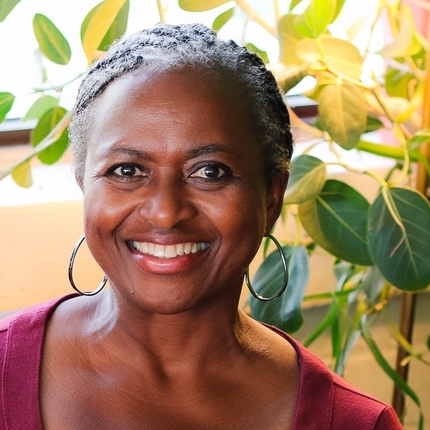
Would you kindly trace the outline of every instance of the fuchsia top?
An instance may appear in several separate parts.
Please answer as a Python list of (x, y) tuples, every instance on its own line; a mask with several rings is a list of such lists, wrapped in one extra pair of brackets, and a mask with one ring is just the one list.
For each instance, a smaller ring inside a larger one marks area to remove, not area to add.
[[(39, 376), (44, 336), (47, 319), (57, 305), (76, 295), (68, 295), (54, 300), (29, 307), (5, 319), (0, 322), (0, 430), (43, 430), (39, 401)], [(372, 429), (385, 430), (401, 430), (402, 426), (392, 408), (353, 387), (328, 369), (323, 362), (285, 333), (273, 327), (269, 327), (292, 344), (298, 354), (300, 366), (300, 378), (298, 396), (293, 426), (294, 430), (368, 430)]]

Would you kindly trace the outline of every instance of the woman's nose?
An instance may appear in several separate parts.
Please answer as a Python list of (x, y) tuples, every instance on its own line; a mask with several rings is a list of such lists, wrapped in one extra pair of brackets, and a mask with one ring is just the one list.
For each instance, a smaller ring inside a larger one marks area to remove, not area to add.
[(155, 182), (150, 185), (140, 210), (140, 215), (147, 221), (151, 223), (158, 228), (169, 229), (173, 228), (181, 222), (192, 219), (195, 215), (197, 210), (192, 201), (186, 184), (180, 180), (172, 181), (163, 180)]

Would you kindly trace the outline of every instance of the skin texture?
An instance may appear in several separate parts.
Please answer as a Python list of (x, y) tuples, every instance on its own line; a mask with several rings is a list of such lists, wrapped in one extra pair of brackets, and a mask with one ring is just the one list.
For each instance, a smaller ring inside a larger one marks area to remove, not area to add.
[[(45, 429), (119, 428), (124, 429), (247, 429), (251, 428), (286, 429), (291, 428), (297, 390), (298, 366), (293, 348), (284, 340), (237, 309), (244, 273), (260, 245), (262, 237), (268, 234), (280, 211), (286, 179), (278, 178), (269, 183), (264, 174), (264, 161), (246, 101), (232, 82), (215, 79), (208, 71), (185, 69), (150, 76), (140, 71), (123, 76), (109, 86), (98, 99), (89, 144), (84, 177), (80, 184), (84, 195), (84, 219), (86, 239), (92, 253), (110, 280), (110, 288), (96, 297), (68, 300), (57, 308), (49, 323), (42, 367), (41, 404)], [(164, 246), (185, 243), (202, 243), (204, 250), (167, 259), (140, 252), (133, 246), (137, 242)]]

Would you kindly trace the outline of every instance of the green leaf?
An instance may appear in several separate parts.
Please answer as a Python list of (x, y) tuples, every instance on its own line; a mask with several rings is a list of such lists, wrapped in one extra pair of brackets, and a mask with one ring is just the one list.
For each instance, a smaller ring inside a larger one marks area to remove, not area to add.
[(410, 85), (415, 83), (415, 79), (413, 75), (400, 70), (394, 69), (389, 69), (385, 76), (385, 87), (387, 94), (391, 97), (401, 97), (409, 101), (411, 97), (411, 91), (415, 87)]
[(211, 10), (232, 0), (178, 0), (178, 3), (181, 9), (191, 12), (198, 12)]
[(297, 6), (301, 3), (302, 3), (303, 0), (291, 0), (290, 7), (289, 5), (289, 10), (290, 12)]
[(430, 142), (430, 129), (426, 129), (424, 130), (420, 130), (416, 132), (414, 136), (410, 139), (409, 143), (409, 147), (412, 149), (416, 149), (420, 147), (422, 145)]
[(414, 190), (406, 188), (391, 188), (385, 191), (385, 199), (383, 193), (377, 197), (371, 207), (369, 214), (369, 227), (368, 231), (369, 251), (376, 265), (388, 281), (398, 288), (407, 291), (416, 291), (426, 288), (430, 283), (430, 260), (429, 256), (430, 244), (430, 205), (427, 199), (421, 194)]
[(3, 22), (5, 19), (20, 1), (21, 0), (1, 0), (0, 3), (0, 22)]
[(336, 0), (311, 0), (311, 2), (303, 13), (296, 18), (295, 23), (296, 28), (303, 36), (314, 39), (321, 35), (326, 30), (327, 26), (331, 23), (336, 11)]
[[(275, 326), (290, 333), (297, 331), (303, 323), (303, 317), (301, 306), (308, 281), (309, 275), (309, 267), (308, 256), (305, 248), (301, 246), (296, 247), (290, 246), (283, 246), (285, 256), (288, 261), (289, 280), (287, 289), (283, 295), (277, 299), (269, 302), (262, 302), (252, 296), (250, 298), (250, 305), (252, 316), (256, 319)], [(257, 271), (252, 283), (256, 291), (260, 294), (267, 297), (275, 294), (281, 287), (283, 280), (283, 267), (278, 251), (274, 250), (263, 262)]]
[(128, 0), (105, 0), (97, 6), (95, 11), (91, 11), (92, 14), (88, 22), (85, 23), (86, 27), (82, 39), (82, 45), (89, 65), (93, 62), (95, 53), (98, 49), (109, 30), (123, 7)]
[(246, 47), (249, 51), (253, 52), (259, 56), (263, 61), (265, 64), (269, 63), (269, 59), (266, 51), (263, 51), (261, 50), (253, 44), (252, 43), (248, 43), (247, 42)]
[(33, 24), (33, 29), (41, 51), (48, 59), (57, 64), (64, 65), (69, 63), (71, 56), (71, 49), (69, 43), (63, 35), (53, 23), (51, 20), (44, 15), (38, 13), (34, 15)]
[(430, 334), (427, 339), (427, 347), (430, 352)]
[(303, 35), (297, 30), (294, 23), (298, 15), (288, 14), (283, 16), (282, 16), (278, 23), (278, 34), (279, 46), (280, 50), (279, 53), (280, 59), (279, 57), (280, 62), (286, 65), (301, 65), (304, 61), (296, 54), (296, 47), (299, 40), (303, 39)]
[(317, 198), (306, 202), (299, 205), (299, 216), (305, 229), (316, 243), (336, 257), (355, 264), (364, 265), (370, 265), (374, 264), (367, 250), (367, 213), (370, 205), (365, 198), (355, 189), (343, 182), (335, 180), (327, 180), (321, 192)]
[[(101, 51), (106, 51), (114, 41), (120, 38), (125, 32), (127, 28), (129, 12), (130, 5), (129, 0), (126, 0), (112, 24), (107, 31), (107, 32), (103, 39), (100, 43), (97, 49)], [(83, 22), (81, 26), (81, 30), (80, 34), (81, 40), (82, 42), (87, 29), (90, 22), (97, 10), (103, 3), (99, 3), (88, 13)]]
[(321, 68), (321, 65), (326, 65), (332, 73), (341, 78), (346, 77), (359, 81), (361, 79), (363, 59), (358, 50), (354, 45), (347, 41), (333, 37), (329, 35), (322, 35), (318, 38), (318, 42), (313, 39), (303, 39), (297, 42), (297, 55), (304, 61), (308, 62), (317, 68)]
[(32, 119), (38, 119), (47, 111), (57, 106), (59, 102), (59, 99), (55, 97), (47, 95), (43, 95), (38, 99), (37, 99), (29, 109), (23, 119), (25, 121)]
[(320, 193), (326, 180), (326, 166), (322, 161), (315, 157), (307, 155), (302, 155), (293, 159), (291, 167), (291, 173), (285, 195), (284, 200), (284, 204), (301, 203), (314, 198)]
[(30, 188), (33, 183), (32, 177), (30, 160), (26, 160), (26, 161), (19, 164), (12, 170), (11, 175), (12, 179), (20, 186), (24, 188)]
[(234, 13), (234, 6), (226, 11), (217, 16), (213, 22), (212, 27), (213, 30), (218, 32), (232, 17)]
[(0, 123), (3, 122), (7, 114), (11, 109), (13, 105), (15, 99), (14, 95), (8, 92), (0, 92)]
[(345, 3), (346, 0), (336, 0), (336, 3), (335, 12), (331, 22), (334, 22), (337, 18), (341, 12)]
[(366, 119), (366, 122), (365, 133), (373, 131), (375, 131), (382, 128), (384, 124), (382, 122), (379, 118), (368, 115)]
[[(33, 130), (31, 138), (33, 147), (35, 147), (41, 143), (61, 120), (67, 112), (66, 109), (57, 106), (46, 112), (40, 119), (34, 130)], [(45, 164), (52, 164), (59, 160), (66, 150), (68, 145), (68, 138), (67, 127), (58, 139), (45, 149), (38, 154), (38, 158)]]
[(343, 82), (339, 84), (324, 85), (319, 95), (319, 104), (318, 109), (320, 117), (326, 130), (334, 141), (345, 149), (352, 149), (357, 145), (366, 129), (367, 118), (366, 101), (362, 91), (357, 87), (347, 82)]
[(337, 318), (341, 309), (337, 301), (333, 300), (330, 306), (328, 313), (304, 342), (304, 347), (309, 347), (326, 329), (332, 325)]

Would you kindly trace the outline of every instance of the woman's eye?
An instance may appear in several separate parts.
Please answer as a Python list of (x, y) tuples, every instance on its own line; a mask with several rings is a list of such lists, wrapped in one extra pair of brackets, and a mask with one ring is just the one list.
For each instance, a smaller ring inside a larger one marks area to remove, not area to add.
[(116, 167), (112, 169), (112, 174), (119, 177), (128, 178), (132, 178), (140, 176), (143, 176), (144, 174), (143, 170), (137, 166), (132, 164), (123, 164), (121, 165)]
[(220, 179), (226, 176), (228, 174), (227, 173), (226, 169), (219, 167), (221, 166), (212, 165), (208, 165), (199, 169), (194, 173), (190, 176), (206, 179)]

